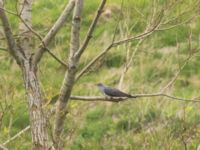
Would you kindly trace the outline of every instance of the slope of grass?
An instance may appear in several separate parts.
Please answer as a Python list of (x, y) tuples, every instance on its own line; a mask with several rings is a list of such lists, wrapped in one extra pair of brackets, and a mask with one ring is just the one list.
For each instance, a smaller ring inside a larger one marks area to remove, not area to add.
[[(65, 127), (65, 131), (66, 135), (62, 135), (65, 142), (64, 149), (81, 150), (97, 150), (101, 149), (126, 150), (150, 149), (159, 150), (173, 149), (171, 150), (184, 149), (186, 144), (189, 150), (197, 149), (200, 139), (200, 124), (199, 120), (200, 114), (200, 103), (174, 101), (164, 97), (148, 97), (119, 103), (99, 102), (70, 102)], [(163, 31), (158, 31), (146, 39), (140, 46), (126, 75), (122, 86), (124, 91), (131, 93), (152, 93), (157, 92), (165, 86), (174, 76), (189, 54), (188, 47), (188, 39), (190, 31), (187, 25), (182, 25), (175, 28)], [(29, 124), (25, 93), (20, 71), (13, 61), (6, 52), (0, 51), (0, 116), (3, 114), (3, 118), (0, 122), (0, 144), (4, 142)], [(129, 45), (131, 53), (138, 42), (131, 43), (133, 44), (113, 48), (105, 57), (101, 59), (92, 67), (90, 71), (79, 80), (74, 87), (72, 93), (74, 95), (83, 95), (92, 96), (101, 94), (95, 86), (96, 83), (101, 82), (117, 87), (126, 59), (126, 53)], [(112, 9), (110, 18), (102, 16), (89, 46), (80, 61), (79, 70), (80, 70), (107, 46), (112, 40), (112, 34), (116, 26), (117, 20), (120, 10), (121, 0), (110, 1), (105, 9)], [(179, 97), (188, 98), (199, 96), (200, 81), (199, 58), (197, 54), (183, 69), (175, 82), (166, 92)], [(46, 53), (39, 67), (39, 76), (41, 83), (41, 88), (45, 100), (49, 100), (59, 92), (66, 69), (61, 66), (51, 57)], [(150, 12), (152, 4), (146, 0), (141, 0), (135, 1), (129, 0), (125, 0), (124, 5), (124, 15), (121, 19), (122, 25), (129, 27), (134, 27), (126, 33), (129, 35), (136, 35), (144, 30), (146, 23), (147, 16)], [(33, 28), (44, 36), (65, 6), (62, 0), (53, 1), (53, 0), (34, 1), (33, 14)], [(68, 57), (71, 25), (70, 18), (62, 30), (58, 34), (50, 46), (53, 52), (60, 58), (66, 62)], [(82, 22), (81, 33), (81, 39), (83, 39), (92, 20), (95, 11), (98, 6), (99, 1), (86, 0)], [(31, 143), (31, 139), (30, 132), (27, 132), (7, 145), (9, 149), (30, 149)], [(198, 17), (191, 23), (192, 39), (192, 46), (197, 46), (200, 32), (199, 25), (199, 18)], [(168, 14), (169, 17), (178, 14), (188, 6), (193, 7), (191, 0), (183, 3), (179, 8), (173, 8), (177, 11)], [(9, 14), (12, 26), (16, 33), (18, 19)], [(12, 0), (8, 0), (6, 6), (11, 10), (15, 11)], [(121, 39), (124, 33), (118, 29), (116, 39)], [(160, 0), (160, 4), (165, 2)], [(2, 45), (7, 45), (3, 41)]]

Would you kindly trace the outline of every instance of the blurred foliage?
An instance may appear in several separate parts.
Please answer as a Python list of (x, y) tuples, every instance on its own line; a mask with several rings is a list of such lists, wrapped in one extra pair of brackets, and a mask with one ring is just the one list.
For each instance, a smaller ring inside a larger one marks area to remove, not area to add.
[[(63, 137), (65, 144), (63, 149), (82, 150), (145, 150), (149, 149), (156, 150), (170, 150), (184, 149), (186, 144), (188, 149), (197, 149), (200, 139), (200, 103), (189, 103), (177, 101), (171, 101), (167, 98), (161, 97), (158, 98), (150, 97), (112, 104), (107, 102), (70, 102), (65, 127), (65, 134)], [(199, 8), (199, 2), (192, 0), (157, 0), (153, 1), (145, 0), (124, 0), (122, 4), (120, 0), (109, 0), (102, 15), (89, 45), (82, 57), (80, 61), (79, 71), (107, 46), (112, 40), (115, 29), (118, 23), (118, 18), (120, 17), (119, 25), (116, 31), (116, 40), (118, 40), (142, 33), (149, 22), (152, 12), (156, 10), (161, 12), (163, 5), (166, 10), (161, 28), (142, 42), (135, 54), (131, 67), (125, 75), (124, 82), (122, 86), (124, 91), (131, 93), (153, 93), (158, 91), (164, 87), (174, 76), (183, 64), (190, 53), (188, 39), (191, 33), (191, 40), (192, 50), (199, 50), (199, 35), (200, 31)], [(0, 144), (19, 132), (29, 124), (26, 98), (20, 70), (8, 53), (0, 50)], [(112, 86), (117, 86), (125, 63), (127, 58), (134, 50), (138, 41), (134, 42), (113, 48), (105, 57), (101, 59), (77, 82), (72, 91), (72, 95), (86, 95), (88, 96), (101, 94), (94, 85), (99, 82)], [(56, 96), (59, 92), (66, 69), (59, 64), (51, 57), (46, 53), (40, 64), (38, 75), (40, 79), (42, 92), (45, 101), (56, 100)], [(194, 57), (187, 63), (175, 82), (166, 92), (179, 97), (188, 98), (199, 96), (200, 81), (199, 56), (197, 52)], [(41, 1), (34, 1), (33, 8), (33, 29), (43, 36), (47, 33), (64, 8), (66, 3), (61, 0), (45, 0)], [(66, 62), (68, 55), (70, 38), (71, 22), (71, 16), (61, 30), (56, 36), (50, 46), (54, 54)], [(81, 31), (81, 39), (83, 39), (91, 22), (100, 1), (85, 0)], [(9, 149), (30, 149), (31, 145), (31, 139), (30, 132), (26, 132), (16, 139), (7, 145)], [(17, 30), (19, 19), (12, 15), (8, 14), (14, 33), (17, 34)], [(11, 0), (6, 0), (6, 8), (14, 12), (16, 11), (16, 3)], [(187, 23), (182, 24), (180, 23), (185, 20), (192, 17)], [(1, 46), (5, 47), (6, 43), (2, 39)], [(39, 42), (36, 36), (34, 38), (35, 43)], [(175, 3), (168, 8), (171, 1)], [(131, 53), (127, 56), (128, 48)], [(175, 28), (164, 29), (172, 26)], [(178, 27), (173, 25), (180, 24)], [(52, 106), (48, 105), (47, 109)]]

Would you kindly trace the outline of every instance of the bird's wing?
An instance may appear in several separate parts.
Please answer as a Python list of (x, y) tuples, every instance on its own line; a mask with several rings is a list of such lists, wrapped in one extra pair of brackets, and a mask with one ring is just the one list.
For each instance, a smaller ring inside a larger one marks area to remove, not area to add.
[(125, 93), (117, 89), (113, 88), (106, 87), (104, 90), (105, 94), (109, 96), (116, 97), (131, 97), (131, 95)]

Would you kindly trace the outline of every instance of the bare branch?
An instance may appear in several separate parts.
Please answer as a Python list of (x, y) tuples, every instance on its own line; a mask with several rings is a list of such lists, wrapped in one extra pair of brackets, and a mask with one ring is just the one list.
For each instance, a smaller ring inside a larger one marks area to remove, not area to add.
[(116, 46), (126, 43), (130, 42), (134, 40), (138, 40), (148, 36), (152, 34), (150, 33), (152, 33), (159, 27), (161, 19), (162, 19), (162, 17), (161, 15), (158, 21), (152, 28), (153, 29), (148, 30), (148, 31), (143, 33), (136, 36), (135, 36), (128, 38), (124, 39), (114, 42), (112, 46), (114, 46), (112, 47)]
[[(145, 39), (143, 38), (141, 39), (140, 39), (134, 49), (134, 50), (131, 55), (129, 59), (127, 59), (124, 65), (124, 67), (121, 73), (121, 75), (119, 81), (118, 88), (121, 89), (122, 87), (122, 86), (124, 79), (125, 75), (131, 66), (131, 65), (133, 61), (134, 57), (136, 54), (139, 48), (139, 47), (143, 41)], [(127, 50), (127, 55), (128, 57), (130, 53), (128, 53), (129, 47)]]
[(186, 14), (190, 14), (199, 10), (199, 7), (196, 7), (199, 5), (194, 5), (194, 8), (187, 7), (190, 9), (186, 10), (185, 10), (178, 15), (165, 21), (162, 23), (161, 22), (161, 26), (164, 25), (169, 24), (177, 20), (183, 16), (188, 15)]
[(49, 54), (50, 55), (58, 62), (63, 66), (66, 68), (68, 68), (68, 65), (60, 59), (54, 54), (53, 54), (49, 48), (45, 47), (46, 50)]
[(8, 150), (5, 146), (1, 145), (0, 146), (0, 150)]
[(37, 37), (38, 37), (38, 38), (41, 42), (42, 45), (40, 46), (45, 50), (58, 62), (65, 67), (67, 67), (67, 64), (66, 64), (55, 55), (51, 52), (51, 51), (45, 44), (43, 40), (43, 37), (39, 34), (32, 28), (27, 24), (21, 16), (18, 16), (22, 22), (29, 30), (30, 31)]
[(196, 49), (193, 53), (192, 50), (193, 52), (192, 47), (192, 35), (191, 26), (189, 29), (189, 34), (188, 41), (189, 51), (188, 49), (189, 53), (189, 54), (185, 61), (178, 71), (176, 73), (174, 77), (170, 80), (168, 84), (161, 89), (160, 92), (162, 92), (162, 93), (174, 83), (178, 77), (181, 72), (192, 58), (195, 53), (199, 52), (198, 50), (200, 49)]
[[(12, 141), (19, 137), (23, 134), (30, 129), (30, 125), (29, 125), (23, 129), (19, 132), (10, 138), (0, 145), (1, 147), (1, 145), (4, 146), (11, 142)], [(55, 107), (51, 107), (53, 108), (48, 112), (47, 117), (48, 118), (55, 114)], [(43, 108), (46, 109), (46, 106), (48, 105), (44, 105)]]
[(79, 60), (75, 55), (79, 48), (80, 33), (80, 29), (81, 17), (83, 5), (83, 0), (76, 0), (75, 4), (75, 8), (74, 10), (72, 27), (71, 34), (70, 49), (69, 60), (68, 71), (66, 71), (65, 77), (60, 91), (60, 95), (58, 99), (58, 104), (56, 110), (56, 115), (55, 122), (54, 133), (55, 147), (58, 148), (60, 144), (60, 134), (62, 133), (64, 122), (66, 116), (67, 110), (67, 104), (69, 100), (74, 83), (75, 77), (75, 75), (77, 71), (77, 67)]
[(111, 44), (106, 48), (99, 54), (91, 61), (80, 71), (76, 78), (76, 81), (80, 79), (80, 77), (88, 71), (92, 65), (93, 65), (102, 57), (114, 46)]
[(160, 91), (163, 92), (173, 84), (176, 80), (181, 72), (189, 61), (192, 57), (192, 55), (189, 55), (185, 62), (184, 63), (178, 71), (179, 72), (176, 72), (175, 76), (171, 79), (167, 85), (163, 87)]
[(196, 16), (194, 16), (192, 17), (187, 19), (179, 23), (172, 25), (168, 27), (160, 27), (159, 29), (155, 29), (158, 31), (169, 30), (171, 29), (179, 26), (187, 23), (194, 19)]
[[(67, 18), (70, 14), (73, 9), (75, 4), (75, 0), (70, 0), (68, 4), (66, 6), (64, 10), (60, 16), (52, 27), (47, 34), (42, 40), (43, 42), (39, 45), (45, 45), (45, 47), (48, 46), (48, 45), (54, 37), (59, 30), (64, 24)], [(45, 51), (44, 47), (43, 46), (39, 46), (39, 48), (36, 52), (36, 53), (33, 58), (33, 65), (35, 68), (37, 64), (40, 60), (42, 56)]]
[(73, 100), (84, 101), (103, 101), (118, 102), (129, 100), (129, 99), (138, 100), (138, 98), (153, 97), (167, 97), (171, 99), (172, 100), (176, 100), (188, 102), (200, 102), (200, 99), (195, 98), (193, 99), (187, 99), (181, 98), (166, 94), (162, 93), (155, 93), (151, 94), (138, 94), (132, 95), (137, 98), (121, 98), (115, 97), (117, 98), (109, 97), (93, 96), (72, 96), (69, 98)]
[(120, 18), (121, 18), (123, 14), (122, 15), (122, 11), (124, 4), (124, 0), (121, 1), (120, 11), (121, 11), (118, 16), (117, 19), (115, 28), (113, 33), (112, 42), (110, 43), (114, 43), (117, 33), (117, 30), (120, 22)]
[[(96, 101), (100, 101), (117, 102), (123, 102), (131, 99), (134, 100), (139, 100), (138, 98), (144, 98), (149, 97), (147, 98), (154, 97), (166, 97), (170, 99), (171, 100), (176, 100), (186, 102), (200, 102), (200, 98), (199, 97), (191, 99), (186, 99), (162, 93), (154, 93), (150, 94), (138, 94), (132, 95), (137, 98), (122, 98), (116, 97), (117, 98), (110, 97), (94, 96), (71, 96), (70, 98), (71, 100), (80, 101), (92, 101), (92, 102)], [(31, 126), (28, 126), (22, 130), (12, 137), (3, 143), (2, 145), (5, 145), (12, 141), (31, 128), (29, 127)], [(53, 112), (51, 115), (54, 114)]]
[(0, 18), (2, 22), (3, 26), (3, 28), (7, 41), (9, 49), (10, 54), (14, 57), (18, 64), (21, 64), (21, 60), (23, 57), (23, 56), (18, 49), (15, 42), (12, 32), (11, 27), (9, 23), (8, 19), (5, 13), (5, 10), (3, 8), (3, 0), (0, 0)]
[(96, 13), (96, 15), (93, 20), (89, 28), (88, 32), (84, 41), (82, 45), (79, 49), (77, 53), (76, 52), (76, 57), (80, 57), (84, 51), (87, 46), (89, 42), (92, 37), (93, 32), (95, 28), (99, 18), (105, 5), (106, 1), (107, 0), (102, 0), (100, 5)]
[[(146, 37), (142, 38), (137, 42), (137, 43), (132, 53), (131, 54), (129, 49), (131, 48), (129, 48), (130, 46), (126, 48), (127, 50), (126, 59), (126, 63), (125, 61), (124, 67), (121, 74), (119, 81), (118, 88), (121, 89), (122, 87), (122, 86), (124, 79), (126, 73), (129, 69), (130, 68), (133, 61), (134, 57), (136, 54), (139, 48), (139, 47), (144, 40), (145, 38)], [(153, 13), (151, 13), (149, 21), (147, 21), (148, 23), (146, 26), (146, 28), (144, 32), (146, 32), (150, 29), (151, 25), (154, 21), (156, 12), (155, 0), (153, 1), (152, 12)], [(128, 34), (131, 31), (127, 31)]]
[(30, 125), (33, 147), (33, 149), (48, 149), (50, 143), (48, 133), (47, 124), (47, 120), (42, 107), (42, 96), (40, 88), (39, 83), (35, 70), (32, 69), (32, 63), (31, 65), (32, 55), (33, 46), (32, 41), (32, 32), (29, 27), (33, 26), (32, 25), (32, 4), (33, 0), (20, 0), (20, 9), (24, 9), (21, 12), (21, 16), (20, 16), (24, 22), (20, 22), (19, 26), (20, 34), (19, 40), (18, 44), (23, 52), (24, 52), (25, 58), (21, 66), (26, 93), (28, 101), (29, 115), (30, 121)]
[[(26, 24), (26, 21), (20, 16), (18, 16), (22, 22), (23, 24), (24, 25), (25, 25), (28, 30), (29, 31), (33, 33), (36, 37), (39, 37), (37, 38), (41, 41), (44, 39), (39, 35), (41, 34), (38, 34), (30, 25), (29, 26), (27, 22)], [(25, 32), (23, 31), (23, 33), (27, 33)]]
[(14, 140), (18, 137), (22, 135), (22, 134), (30, 129), (30, 125), (28, 126), (19, 132), (9, 139), (2, 144), (3, 145), (5, 146), (6, 145), (10, 142)]
[(32, 51), (31, 43), (33, 42), (31, 41), (32, 35), (32, 31), (34, 34), (38, 34), (32, 29), (32, 11), (31, 13), (32, 7), (32, 0), (20, 0), (19, 7), (20, 5), (21, 14), (22, 15), (18, 16), (21, 21), (19, 24), (19, 33), (20, 35), (18, 41), (17, 45), (18, 44), (20, 48), (20, 49), (23, 53), (24, 54), (26, 59), (30, 59)]
[(141, 34), (139, 34), (139, 35), (128, 38), (114, 42), (112, 43), (108, 46), (98, 55), (90, 62), (83, 68), (77, 76), (76, 79), (76, 81), (80, 79), (80, 77), (88, 71), (93, 64), (94, 64), (103, 56), (112, 48), (119, 45), (129, 42), (136, 40), (138, 40), (146, 37), (152, 34), (158, 27), (160, 22), (158, 23), (150, 30)]
[(157, 30), (155, 29), (158, 29), (162, 19), (163, 15), (163, 10), (162, 10), (156, 20), (157, 22), (153, 25), (154, 26), (147, 31), (145, 29), (144, 33), (140, 34), (139, 35), (128, 38), (123, 39), (115, 42), (114, 41), (109, 45), (98, 55), (84, 67), (77, 76), (76, 79), (76, 81), (80, 79), (80, 77), (88, 71), (93, 64), (94, 64), (103, 56), (112, 48), (125, 43), (131, 42), (135, 40), (139, 40), (144, 38), (150, 35), (155, 31)]
[[(46, 47), (46, 45), (43, 40), (44, 38), (39, 34), (27, 23), (26, 22), (22, 17), (23, 16), (21, 16), (24, 9), (24, 4), (25, 0), (22, 5), (21, 3), (22, 7), (19, 14), (17, 14), (9, 10), (2, 8), (0, 8), (1, 9), (8, 13), (16, 16), (19, 17), (19, 18), (23, 24), (24, 25), (25, 25), (27, 29), (33, 33), (41, 42), (41, 48), (45, 50), (44, 51), (46, 50), (54, 59), (62, 65), (66, 67), (68, 66), (65, 64), (65, 63), (52, 53), (48, 47)], [(3, 48), (1, 49), (0, 47), (0, 50), (4, 50)], [(27, 32), (22, 32), (25, 33)]]
[(1, 6), (0, 10), (5, 11), (5, 12), (15, 16), (17, 16), (17, 14), (16, 13), (11, 11), (11, 10), (6, 9), (2, 7)]
[(67, 65), (55, 55), (51, 52), (51, 50), (47, 47), (43, 41), (42, 35), (41, 37), (40, 34), (39, 34), (26, 23), (23, 19), (24, 18), (22, 18), (19, 16), (20, 19), (29, 30), (37, 37), (39, 37), (37, 38), (41, 41), (42, 45), (42, 48), (48, 52), (55, 60), (65, 67), (67, 67)]

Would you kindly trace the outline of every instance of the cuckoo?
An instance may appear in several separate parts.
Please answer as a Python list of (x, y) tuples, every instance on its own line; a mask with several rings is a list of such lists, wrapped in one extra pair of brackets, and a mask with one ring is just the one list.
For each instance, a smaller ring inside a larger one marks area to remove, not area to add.
[(109, 87), (102, 84), (103, 83), (98, 83), (97, 86), (102, 93), (107, 96), (112, 97), (123, 97), (132, 98), (136, 98), (136, 96), (133, 96), (129, 94), (123, 92), (118, 89)]

